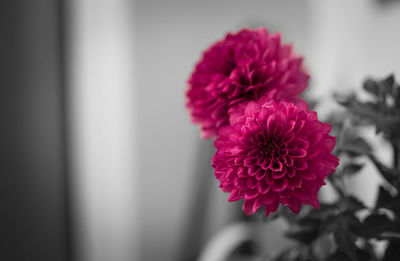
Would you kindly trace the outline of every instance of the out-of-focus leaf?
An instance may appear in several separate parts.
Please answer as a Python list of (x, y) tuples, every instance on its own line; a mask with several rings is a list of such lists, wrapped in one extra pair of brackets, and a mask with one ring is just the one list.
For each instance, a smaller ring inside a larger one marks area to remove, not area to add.
[[(289, 223), (297, 222), (295, 221), (298, 219), (298, 215), (294, 213), (286, 207), (282, 206), (281, 205), (278, 209), (278, 216), (285, 218)], [(265, 217), (264, 213), (263, 216)]]
[(374, 238), (381, 239), (382, 237), (382, 233), (387, 232), (400, 232), (398, 225), (388, 218), (385, 214), (374, 213), (370, 215), (363, 221), (362, 228), (357, 231), (357, 235), (367, 238)]
[(364, 139), (360, 137), (355, 138), (344, 141), (344, 143), (337, 149), (341, 152), (346, 152), (353, 156), (365, 155), (371, 152), (372, 150), (371, 146)]
[(321, 235), (318, 239), (313, 242), (312, 249), (313, 254), (316, 260), (325, 260), (330, 256), (336, 252), (337, 248), (337, 246), (334, 240), (334, 238), (332, 234), (328, 234), (330, 235)]
[[(367, 250), (363, 249), (356, 248), (356, 255), (357, 259), (355, 260), (364, 261), (368, 261), (377, 260), (373, 258)], [(347, 261), (352, 260), (349, 256), (341, 251), (337, 251), (326, 259), (328, 261)]]
[(348, 175), (350, 176), (358, 173), (364, 166), (364, 164), (355, 163), (352, 163), (345, 165), (342, 170), (343, 175)]
[(342, 197), (346, 196), (345, 195), (345, 190), (344, 185), (341, 179), (339, 178), (338, 177), (339, 174), (336, 172), (328, 176), (328, 180), (332, 185), (336, 192)]
[(379, 189), (377, 200), (375, 206), (376, 209), (383, 208), (385, 208), (393, 211), (398, 213), (399, 215), (400, 211), (400, 198), (398, 195), (394, 196), (391, 195), (389, 191), (388, 191), (382, 186), (380, 186)]
[(353, 196), (348, 196), (350, 197), (346, 197), (341, 203), (342, 206), (348, 211), (355, 212), (366, 208), (366, 206), (359, 200)]
[(400, 260), (400, 240), (396, 239), (391, 241), (390, 241), (388, 246), (385, 252), (385, 254), (383, 258), (383, 261), (396, 261)]
[(376, 260), (376, 258), (370, 254), (372, 253), (366, 249), (362, 249), (358, 248), (356, 250), (357, 260), (368, 261)]
[(354, 94), (346, 99), (340, 100), (338, 100), (339, 104), (340, 104), (347, 108), (348, 111), (354, 115), (355, 115), (361, 118), (371, 120), (369, 121), (376, 119), (379, 114), (380, 108), (381, 110), (381, 105), (379, 104), (374, 103), (370, 102), (362, 102), (358, 101)]
[[(396, 90), (393, 76), (388, 76), (385, 80), (378, 82), (380, 92), (375, 101), (371, 102), (362, 102), (358, 100), (354, 94), (347, 97), (343, 97), (337, 96), (338, 103), (344, 106), (358, 121), (363, 119), (367, 123), (375, 125), (377, 133), (382, 132), (390, 139), (394, 139), (399, 140), (400, 138), (398, 134), (400, 130), (400, 112), (394, 110), (393, 100), (396, 105), (396, 98), (394, 94)], [(376, 91), (371, 80), (367, 83), (366, 87), (370, 92), (375, 93)]]
[(370, 154), (368, 155), (370, 159), (374, 164), (381, 174), (384, 179), (390, 184), (397, 188), (398, 188), (399, 184), (399, 181), (400, 173), (398, 173), (398, 171), (392, 169), (386, 166), (377, 159), (373, 154)]
[(280, 253), (275, 257), (273, 257), (266, 260), (270, 261), (304, 261), (308, 260), (309, 261), (305, 255), (306, 250), (303, 245), (299, 245), (291, 248), (287, 249), (286, 249)]
[(355, 237), (354, 239), (351, 234), (350, 235), (344, 226), (340, 226), (334, 231), (334, 235), (335, 241), (339, 249), (343, 252), (347, 254), (351, 261), (357, 261), (356, 249), (354, 241), (355, 241)]
[(321, 220), (317, 218), (308, 215), (303, 217), (302, 217), (295, 220), (290, 228), (290, 230), (285, 233), (286, 236), (293, 239), (305, 244), (309, 244), (310, 243), (318, 237), (319, 233), (319, 228), (321, 224)]
[(307, 244), (311, 243), (313, 241), (318, 237), (319, 233), (319, 225), (315, 224), (316, 225), (298, 226), (292, 226), (290, 230), (285, 233), (285, 235), (289, 238), (295, 239), (296, 240), (302, 243)]
[(321, 234), (327, 234), (331, 233), (337, 228), (338, 224), (338, 217), (336, 216), (331, 216), (329, 217), (323, 221), (320, 228)]
[(400, 106), (400, 85), (398, 84), (397, 83), (393, 91), (393, 95), (395, 106), (394, 106), (397, 110), (397, 112), (399, 112)]
[(332, 255), (325, 260), (327, 261), (352, 261), (352, 259), (346, 254), (340, 251), (335, 252), (333, 255)]
[(335, 216), (339, 213), (338, 208), (338, 204), (331, 204), (321, 203), (320, 205), (320, 209), (315, 209), (311, 210), (307, 217), (308, 218), (314, 219), (325, 220), (330, 216)]
[(352, 212), (348, 211), (345, 212), (335, 216), (331, 216), (322, 222), (321, 229), (321, 233), (329, 233), (333, 232), (338, 229), (344, 229), (350, 234), (360, 229), (361, 223), (356, 216)]
[(395, 79), (393, 74), (392, 74), (387, 77), (381, 82), (382, 88), (382, 92), (385, 94), (392, 94), (393, 92), (394, 85), (395, 83)]
[(370, 93), (376, 96), (380, 93), (379, 87), (378, 83), (374, 80), (370, 79), (366, 79), (368, 80), (364, 81), (363, 86), (364, 90), (365, 90)]

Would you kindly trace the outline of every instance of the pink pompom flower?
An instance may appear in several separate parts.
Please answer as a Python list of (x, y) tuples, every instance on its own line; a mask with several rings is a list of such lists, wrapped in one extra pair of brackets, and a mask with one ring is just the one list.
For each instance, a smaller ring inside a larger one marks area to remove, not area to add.
[(282, 44), (280, 33), (270, 34), (264, 27), (256, 30), (244, 29), (234, 34), (230, 33), (223, 39), (213, 44), (204, 52), (202, 57), (196, 66), (188, 81), (186, 108), (190, 109), (192, 121), (201, 125), (203, 139), (215, 136), (219, 127), (229, 124), (228, 110), (241, 102), (256, 100), (263, 96), (273, 99), (297, 100), (297, 95), (304, 91), (308, 83), (309, 76), (302, 65), (303, 58), (293, 53), (291, 44)]
[(262, 97), (258, 102), (251, 102), (241, 105), (230, 113), (230, 124), (219, 129), (218, 133), (219, 137), (215, 140), (216, 153), (212, 160), (212, 165), (215, 169), (214, 173), (223, 191), (230, 192), (229, 201), (244, 199), (243, 208), (246, 215), (250, 215), (264, 205), (266, 216), (277, 210), (279, 203), (290, 208), (293, 212), (298, 213), (303, 203), (319, 209), (318, 192), (321, 186), (327, 184), (323, 181), (328, 175), (334, 172), (339, 161), (331, 152), (335, 144), (335, 138), (329, 135), (331, 125), (318, 121), (317, 112), (309, 111), (305, 103), (295, 104), (288, 102), (276, 102)]

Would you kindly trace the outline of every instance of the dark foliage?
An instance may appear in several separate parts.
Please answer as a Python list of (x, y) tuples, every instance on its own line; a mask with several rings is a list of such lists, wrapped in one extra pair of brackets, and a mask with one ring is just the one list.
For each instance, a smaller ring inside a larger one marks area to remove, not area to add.
[[(267, 260), (287, 260), (292, 261), (299, 260), (325, 260), (330, 261), (339, 260), (362, 261), (371, 260), (400, 260), (400, 163), (400, 86), (395, 80), (395, 76), (391, 75), (382, 80), (369, 79), (364, 82), (363, 88), (369, 95), (369, 99), (365, 101), (360, 100), (355, 94), (345, 97), (338, 97), (338, 102), (345, 107), (346, 112), (342, 114), (336, 114), (330, 118), (334, 133), (337, 137), (335, 152), (341, 159), (341, 164), (335, 173), (329, 176), (328, 180), (338, 194), (338, 198), (336, 202), (329, 204), (321, 204), (320, 210), (310, 209), (303, 209), (299, 216), (287, 215), (284, 211), (279, 213), (289, 224), (289, 229), (286, 233), (286, 237), (296, 242), (294, 246)], [(377, 173), (386, 181), (380, 185), (374, 208), (368, 208), (358, 199), (346, 190), (344, 177), (355, 175), (360, 172), (368, 161), (374, 165)], [(392, 166), (385, 165), (376, 157), (373, 150), (366, 140), (359, 135), (360, 130), (366, 126), (374, 126), (377, 134), (381, 134), (393, 147), (393, 162)], [(387, 247), (382, 256), (377, 256), (372, 243), (377, 241), (387, 241)]]

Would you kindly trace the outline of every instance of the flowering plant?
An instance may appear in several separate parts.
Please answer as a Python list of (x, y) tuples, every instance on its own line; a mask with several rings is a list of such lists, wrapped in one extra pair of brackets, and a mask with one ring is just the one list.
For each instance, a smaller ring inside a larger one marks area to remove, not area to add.
[[(369, 102), (362, 101), (355, 95), (337, 98), (338, 102), (345, 107), (346, 112), (333, 114), (326, 124), (318, 120), (317, 113), (309, 109), (309, 105), (298, 96), (307, 86), (309, 77), (302, 63), (302, 58), (294, 54), (291, 45), (281, 43), (279, 34), (272, 35), (265, 28), (255, 30), (245, 29), (233, 34), (229, 34), (206, 50), (188, 80), (187, 99), (186, 105), (194, 123), (200, 123), (203, 138), (215, 137), (216, 154), (212, 159), (215, 177), (219, 180), (221, 189), (230, 194), (228, 201), (243, 200), (243, 210), (246, 215), (256, 213), (263, 205), (267, 219), (284, 218), (290, 228), (286, 234), (291, 243), (280, 252), (262, 256), (261, 260), (400, 260), (400, 87), (391, 76), (379, 81), (369, 79), (364, 84), (364, 90), (370, 94)], [(366, 161), (372, 162), (385, 181), (380, 185), (375, 207), (369, 208), (345, 188), (345, 177), (361, 172)], [(362, 129), (370, 125), (375, 126), (376, 132), (393, 146), (393, 165), (389, 167), (380, 161), (367, 141), (360, 134)], [(318, 193), (327, 180), (336, 193), (336, 199), (329, 203), (319, 202)], [(384, 252), (375, 247), (377, 240), (385, 243)]]
[(281, 44), (281, 37), (279, 33), (272, 35), (264, 27), (256, 30), (244, 29), (235, 34), (227, 34), (225, 38), (217, 42), (207, 49), (196, 66), (188, 81), (187, 100), (186, 106), (190, 110), (193, 122), (201, 125), (203, 138), (216, 137), (218, 128), (229, 123), (228, 110), (236, 105), (246, 101), (252, 101), (262, 97), (267, 97), (271, 99), (283, 99), (295, 101), (299, 99), (297, 95), (304, 91), (307, 86), (309, 76), (302, 65), (302, 57), (295, 55), (290, 44)]
[[(319, 210), (306, 210), (297, 216), (291, 215), (283, 210), (280, 214), (291, 226), (285, 236), (297, 242), (275, 255), (265, 258), (265, 260), (377, 260), (389, 261), (400, 259), (400, 185), (399, 153), (400, 145), (399, 141), (400, 125), (400, 85), (395, 82), (394, 76), (391, 75), (382, 80), (367, 79), (364, 83), (364, 90), (370, 94), (369, 101), (361, 101), (355, 94), (345, 97), (337, 97), (338, 102), (344, 106), (345, 113), (332, 115), (330, 120), (337, 137), (337, 142), (334, 153), (342, 159), (340, 167), (328, 178), (337, 195), (337, 199), (330, 203), (322, 203)], [(345, 182), (348, 177), (359, 173), (368, 162), (372, 163), (375, 167), (377, 175), (383, 177), (383, 183), (379, 185), (378, 192), (373, 207), (368, 207), (347, 189)], [(393, 148), (392, 153), (393, 157), (392, 166), (385, 165), (376, 156), (372, 147), (360, 134), (362, 130), (370, 126), (374, 126), (377, 134), (382, 134), (382, 136)]]
[(220, 181), (222, 190), (230, 193), (229, 202), (244, 198), (243, 210), (248, 216), (264, 205), (267, 218), (271, 212), (276, 211), (280, 203), (289, 207), (293, 212), (298, 213), (302, 204), (307, 204), (319, 209), (319, 202), (317, 196), (320, 186), (325, 184), (324, 179), (333, 172), (338, 164), (338, 159), (331, 154), (336, 139), (329, 135), (330, 125), (319, 122), (316, 113), (308, 110), (306, 104), (296, 105), (284, 102), (278, 103), (265, 97), (256, 102), (249, 102), (231, 113), (230, 126), (220, 127), (215, 144), (217, 151), (212, 161), (216, 177)]

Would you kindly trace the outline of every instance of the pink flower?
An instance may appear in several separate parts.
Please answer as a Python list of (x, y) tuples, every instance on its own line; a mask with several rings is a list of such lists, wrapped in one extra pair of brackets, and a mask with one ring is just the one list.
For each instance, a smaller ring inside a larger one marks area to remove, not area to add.
[(305, 103), (296, 105), (285, 102), (278, 103), (262, 97), (258, 102), (251, 102), (242, 105), (231, 113), (229, 126), (221, 127), (218, 132), (219, 137), (214, 141), (217, 151), (212, 160), (212, 165), (215, 169), (214, 173), (223, 191), (230, 192), (229, 202), (244, 199), (243, 210), (248, 216), (264, 205), (266, 216), (277, 209), (280, 203), (290, 208), (293, 212), (298, 213), (303, 203), (319, 209), (318, 192), (321, 186), (325, 184), (324, 179), (330, 174), (334, 172), (339, 160), (331, 152), (335, 144), (335, 137), (328, 135), (332, 126), (318, 121), (317, 112), (309, 111)]
[(228, 110), (241, 102), (255, 100), (263, 96), (273, 99), (297, 100), (296, 96), (302, 92), (307, 87), (309, 76), (302, 66), (302, 57), (297, 56), (293, 53), (291, 44), (282, 44), (280, 33), (272, 35), (264, 27), (256, 30), (244, 29), (234, 34), (227, 34), (225, 38), (215, 43), (204, 52), (188, 81), (187, 98), (186, 106), (190, 110), (193, 122), (201, 125), (203, 139), (215, 136), (219, 127), (229, 124)]

